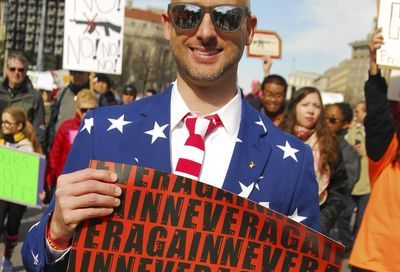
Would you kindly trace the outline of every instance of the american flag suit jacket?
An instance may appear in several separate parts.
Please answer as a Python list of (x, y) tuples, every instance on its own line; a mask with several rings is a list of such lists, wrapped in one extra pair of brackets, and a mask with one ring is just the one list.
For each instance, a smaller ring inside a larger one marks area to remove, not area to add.
[[(258, 112), (243, 99), (242, 106), (242, 115), (238, 137), (228, 170), (223, 184), (223, 188), (239, 195), (245, 197), (281, 213), (316, 230), (319, 230), (318, 186), (313, 166), (313, 159), (311, 149), (298, 139), (276, 128), (269, 119)], [(149, 167), (171, 173), (169, 130), (170, 116), (170, 104), (172, 85), (167, 90), (158, 95), (142, 99), (133, 103), (122, 106), (103, 107), (87, 113), (82, 123), (63, 172), (67, 173), (86, 168), (90, 159), (112, 161)], [(61, 271), (66, 269), (68, 254), (61, 260), (50, 265), (46, 255), (45, 230), (48, 219), (54, 208), (54, 198), (39, 222), (32, 226), (26, 237), (22, 250), (22, 254), (25, 268), (29, 271), (42, 271), (43, 267), (48, 271)]]

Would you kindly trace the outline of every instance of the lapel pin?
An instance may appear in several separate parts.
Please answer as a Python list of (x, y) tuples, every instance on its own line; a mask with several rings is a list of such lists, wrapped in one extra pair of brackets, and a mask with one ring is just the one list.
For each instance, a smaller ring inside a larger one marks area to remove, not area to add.
[(249, 164), (249, 168), (253, 169), (253, 167), (254, 169), (256, 165), (252, 160)]

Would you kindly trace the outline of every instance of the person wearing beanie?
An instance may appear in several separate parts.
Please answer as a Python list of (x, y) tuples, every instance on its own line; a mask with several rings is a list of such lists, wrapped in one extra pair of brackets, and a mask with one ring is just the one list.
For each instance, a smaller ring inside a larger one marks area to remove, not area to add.
[(119, 104), (114, 93), (111, 91), (112, 83), (111, 79), (105, 74), (103, 74), (97, 73), (93, 79), (93, 89), (96, 94), (98, 97), (98, 103), (100, 107), (105, 106), (115, 105)]

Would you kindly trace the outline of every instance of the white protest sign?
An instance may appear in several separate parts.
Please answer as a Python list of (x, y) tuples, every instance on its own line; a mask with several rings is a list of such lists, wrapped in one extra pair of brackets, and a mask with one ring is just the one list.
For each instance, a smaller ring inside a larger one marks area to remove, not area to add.
[(67, 0), (65, 4), (64, 33), (63, 64), (63, 68), (69, 70), (96, 72), (111, 74), (121, 74), (122, 62), (123, 33), (125, 4), (125, 0)]
[(282, 52), (282, 42), (280, 36), (276, 32), (268, 31), (263, 31), (257, 30), (254, 35), (253, 40), (251, 44), (247, 49), (247, 56), (252, 57), (270, 56), (271, 58), (275, 58), (280, 59)]
[(390, 79), (388, 87), (388, 98), (389, 100), (400, 101), (400, 71), (398, 70), (392, 70), (390, 74)]
[(386, 43), (378, 50), (377, 55), (377, 61), (378, 65), (382, 66), (395, 68), (400, 69), (400, 6), (400, 0), (380, 0), (379, 8), (378, 23), (378, 27), (382, 28), (382, 34)]

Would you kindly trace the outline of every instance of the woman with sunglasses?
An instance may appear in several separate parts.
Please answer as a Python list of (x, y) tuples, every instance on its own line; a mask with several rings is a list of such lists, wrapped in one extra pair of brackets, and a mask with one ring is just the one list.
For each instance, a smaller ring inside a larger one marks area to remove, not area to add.
[(95, 109), (98, 105), (96, 94), (88, 89), (83, 89), (77, 95), (75, 115), (73, 118), (65, 120), (60, 126), (57, 132), (50, 151), (48, 159), (48, 165), (46, 173), (46, 181), (45, 196), (42, 195), (42, 200), (46, 203), (50, 202), (51, 193), (50, 195), (51, 190), (55, 187), (57, 178), (61, 173), (67, 157), (71, 148), (73, 142), (78, 132), (81, 121), (88, 110)]
[(314, 157), (314, 167), (319, 187), (319, 200), (321, 215), (321, 232), (328, 235), (336, 220), (343, 206), (345, 197), (347, 193), (347, 174), (342, 160), (342, 156), (335, 137), (329, 129), (325, 120), (321, 95), (318, 89), (311, 87), (304, 87), (295, 92), (290, 101), (283, 120), (280, 126), (283, 130), (295, 135), (307, 144), (311, 146)]
[[(330, 104), (325, 107), (325, 114), (329, 129), (336, 135), (341, 152), (343, 156), (343, 162), (345, 166), (347, 175), (348, 192), (352, 191), (354, 186), (360, 177), (361, 165), (360, 156), (356, 149), (351, 145), (347, 136), (350, 125), (353, 119), (353, 112), (350, 104), (343, 102), (340, 103)], [(339, 239), (345, 246), (345, 256), (347, 259), (351, 250), (354, 238), (353, 232), (351, 230), (351, 220), (355, 207), (355, 203), (351, 195), (347, 194), (345, 201), (345, 207), (340, 213), (338, 221)]]
[(400, 265), (399, 251), (400, 247), (400, 236), (399, 232), (400, 218), (400, 211), (399, 207), (400, 201), (400, 122), (393, 117), (387, 96), (388, 86), (381, 74), (377, 62), (377, 50), (385, 43), (380, 28), (373, 33), (370, 45), (370, 64), (369, 77), (365, 84), (365, 92), (367, 115), (365, 119), (366, 143), (366, 148), (369, 161), (369, 168), (371, 191), (370, 197), (353, 248), (349, 261), (352, 266), (352, 271), (399, 271)]
[[(27, 121), (27, 117), (23, 109), (15, 106), (11, 106), (4, 109), (1, 118), (1, 130), (0, 145), (18, 149), (22, 151), (41, 153), (41, 149), (36, 141), (36, 137), (32, 125)], [(0, 200), (0, 234), (3, 234), (5, 245), (3, 259), (1, 260), (0, 271), (13, 271), (13, 266), (10, 260), (14, 249), (18, 241), (18, 232), (22, 217), (26, 210), (26, 206), (2, 200)], [(3, 225), (7, 217), (6, 227)]]

